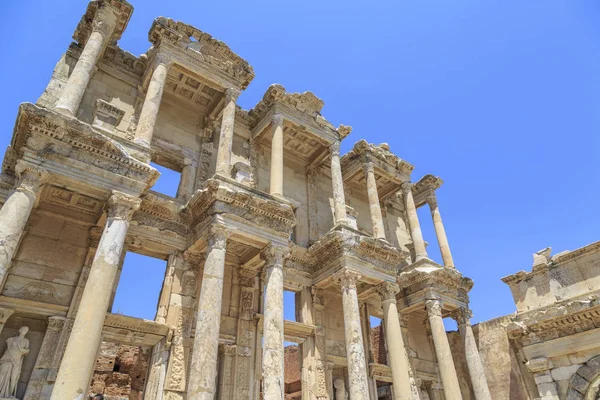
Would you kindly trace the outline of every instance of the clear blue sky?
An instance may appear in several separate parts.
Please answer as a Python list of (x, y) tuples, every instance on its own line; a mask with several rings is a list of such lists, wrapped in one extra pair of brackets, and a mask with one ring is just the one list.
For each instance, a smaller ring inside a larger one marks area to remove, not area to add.
[[(253, 65), (257, 76), (238, 102), (251, 109), (271, 83), (281, 83), (290, 91), (313, 91), (325, 101), (324, 116), (336, 125), (343, 122), (355, 128), (342, 147), (345, 152), (361, 137), (375, 143), (388, 142), (395, 153), (415, 165), (414, 180), (427, 173), (439, 174), (446, 182), (437, 195), (457, 268), (476, 282), (470, 296), (476, 322), (513, 312), (515, 308), (507, 286), (499, 278), (531, 267), (531, 253), (550, 245), (556, 251), (574, 249), (600, 239), (600, 218), (596, 202), (600, 196), (598, 152), (600, 147), (600, 2), (594, 0), (409, 0), (372, 2), (344, 1), (154, 1), (132, 1), (136, 11), (119, 45), (137, 55), (148, 50), (147, 33), (154, 18), (163, 15), (190, 23), (220, 39)], [(86, 7), (86, 1), (48, 0), (24, 0), (2, 4), (3, 23), (0, 28), (3, 39), (0, 79), (4, 93), (0, 98), (0, 147), (5, 148), (9, 142), (19, 102), (37, 100), (51, 76), (52, 69), (69, 44), (74, 29)], [(431, 257), (440, 260), (428, 210), (422, 208), (420, 215)], [(153, 318), (153, 299), (133, 310)], [(123, 284), (134, 285), (136, 281), (124, 274)], [(118, 306), (129, 306), (122, 299)]]

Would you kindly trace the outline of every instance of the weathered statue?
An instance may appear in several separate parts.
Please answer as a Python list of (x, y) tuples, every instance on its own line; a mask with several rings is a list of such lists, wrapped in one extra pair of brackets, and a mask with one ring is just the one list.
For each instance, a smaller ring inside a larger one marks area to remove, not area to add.
[(6, 350), (0, 360), (0, 398), (16, 398), (17, 383), (18, 383), (21, 371), (23, 357), (29, 353), (29, 340), (24, 337), (30, 329), (26, 326), (22, 326), (19, 330), (19, 335), (6, 340), (7, 346)]
[(346, 400), (348, 399), (348, 395), (345, 388), (344, 381), (341, 379), (337, 379), (334, 381), (334, 385), (336, 389), (335, 398), (335, 400)]

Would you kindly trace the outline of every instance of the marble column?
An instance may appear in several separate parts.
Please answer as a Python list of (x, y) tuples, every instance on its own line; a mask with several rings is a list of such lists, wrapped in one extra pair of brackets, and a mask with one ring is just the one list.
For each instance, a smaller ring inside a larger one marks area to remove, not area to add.
[(347, 224), (346, 205), (344, 189), (343, 179), (340, 161), (340, 141), (336, 141), (330, 146), (331, 156), (331, 172), (333, 191), (335, 218), (335, 224)]
[(472, 315), (471, 311), (465, 308), (460, 308), (455, 316), (459, 331), (463, 339), (468, 370), (476, 400), (490, 400), (492, 399), (487, 382), (483, 366), (472, 329), (470, 319)]
[(284, 151), (283, 144), (283, 124), (284, 120), (282, 114), (274, 114), (272, 121), (272, 134), (271, 153), (270, 176), (270, 194), (278, 196), (283, 196), (283, 155)]
[(443, 321), (441, 310), (441, 300), (426, 300), (425, 302), (437, 359), (446, 400), (461, 400), (462, 397), (456, 371), (453, 360), (449, 343)]
[(224, 98), (224, 108), (222, 113), (222, 117), (218, 147), (217, 152), (216, 169), (216, 173), (229, 178), (231, 174), (231, 155), (234, 132), (235, 113), (236, 107), (236, 101), (240, 93), (239, 89), (231, 88), (225, 89)]
[(182, 169), (180, 183), (178, 187), (177, 193), (177, 197), (185, 200), (189, 200), (193, 194), (195, 189), (196, 173), (197, 167), (197, 163), (191, 159), (185, 158), (184, 161), (184, 165)]
[(80, 105), (99, 58), (107, 45), (114, 30), (118, 19), (114, 11), (107, 7), (100, 7), (96, 12), (92, 25), (92, 31), (66, 84), (55, 106), (56, 111), (72, 116), (76, 116)]
[(433, 221), (437, 239), (441, 254), (444, 266), (454, 268), (454, 264), (450, 250), (448, 241), (442, 221), (440, 213), (437, 202), (437, 198), (434, 194), (426, 199), (430, 209)]
[(217, 391), (218, 352), (224, 278), (224, 272), (227, 240), (230, 233), (223, 224), (213, 223), (210, 228), (201, 288), (196, 311), (196, 327), (191, 359), (187, 396), (187, 400), (206, 400), (215, 398)]
[(130, 221), (133, 214), (139, 207), (141, 202), (138, 198), (114, 191), (108, 202), (108, 217), (90, 270), (88, 279), (84, 290), (56, 380), (56, 384), (52, 393), (51, 400), (75, 399), (87, 392), (89, 381), (94, 369), (97, 354), (102, 338), (102, 330), (115, 278), (121, 259), (121, 255)]
[(428, 258), (418, 218), (417, 212), (412, 193), (412, 184), (409, 182), (405, 182), (400, 186), (404, 194), (405, 207), (415, 251), (416, 261), (426, 258)]
[(283, 302), (283, 268), (284, 260), (289, 252), (289, 248), (272, 244), (264, 253), (266, 260), (266, 276), (264, 294), (263, 354), (262, 361), (263, 391), (265, 399), (283, 400), (285, 387), (284, 374), (284, 325)]
[(43, 184), (47, 181), (48, 174), (44, 169), (26, 162), (19, 161), (16, 166), (16, 174), (19, 179), (14, 190), (8, 197), (0, 210), (0, 287), (2, 287), (6, 278), (7, 272), (20, 242), (21, 237), (32, 210), (36, 203)]
[(378, 291), (382, 298), (385, 335), (389, 358), (389, 364), (392, 374), (394, 400), (412, 400), (411, 392), (410, 377), (410, 367), (408, 358), (405, 347), (397, 309), (396, 299), (396, 295), (399, 291), (398, 284), (388, 282), (384, 282), (378, 286)]
[(150, 147), (157, 120), (159, 110), (162, 98), (168, 72), (171, 62), (170, 57), (163, 53), (157, 52), (152, 59), (153, 72), (147, 89), (146, 94), (138, 120), (134, 141), (146, 147)]
[(364, 168), (366, 179), (367, 190), (370, 212), (373, 229), (373, 237), (378, 238), (385, 239), (385, 232), (383, 223), (383, 219), (377, 188), (377, 184), (375, 176), (373, 163), (367, 160), (364, 164)]
[(360, 275), (353, 271), (348, 269), (343, 269), (335, 274), (334, 279), (340, 282), (342, 294), (346, 349), (348, 365), (349, 387), (352, 400), (369, 400), (369, 388), (362, 333), (360, 318), (360, 313), (356, 285), (357, 281), (360, 279)]

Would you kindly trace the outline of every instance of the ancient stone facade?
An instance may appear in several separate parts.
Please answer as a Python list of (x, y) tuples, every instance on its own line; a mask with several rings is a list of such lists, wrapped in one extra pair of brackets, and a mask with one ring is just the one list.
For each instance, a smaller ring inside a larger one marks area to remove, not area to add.
[[(312, 93), (289, 93), (280, 85), (272, 85), (251, 111), (238, 107), (235, 100), (255, 76), (251, 66), (222, 42), (192, 26), (160, 16), (152, 23), (148, 36), (151, 46), (138, 58), (117, 46), (134, 8), (124, 0), (92, 0), (76, 28), (71, 45), (56, 66), (50, 82), (36, 104), (24, 103), (19, 109), (11, 143), (4, 157), (0, 186), (0, 345), (23, 325), (29, 326), (30, 351), (25, 357), (17, 390), (18, 399), (81, 399), (93, 391), (107, 391), (115, 381), (117, 391), (129, 385), (128, 395), (149, 400), (248, 399), (285, 399), (286, 390), (284, 341), (298, 342), (301, 399), (349, 399), (444, 400), (501, 398), (487, 384), (500, 380), (484, 357), (502, 344), (502, 367), (525, 388), (510, 395), (568, 399), (593, 398), (598, 388), (595, 353), (597, 300), (584, 290), (590, 285), (597, 288), (593, 253), (598, 246), (552, 257), (539, 252), (533, 272), (506, 278), (514, 293), (520, 312), (499, 329), (471, 328), (468, 293), (474, 283), (460, 274), (453, 260), (435, 194), (443, 182), (432, 174), (414, 180), (411, 164), (392, 153), (388, 145), (358, 141), (347, 154), (340, 154), (340, 142), (352, 131), (349, 126), (334, 127), (320, 114), (324, 102)], [(154, 321), (109, 313), (126, 251), (166, 260), (167, 266)], [(115, 349), (150, 349), (143, 380), (138, 363), (134, 374), (103, 370), (101, 359)], [(429, 207), (442, 257), (442, 265), (429, 259), (416, 208)], [(150, 162), (181, 173), (177, 194), (172, 197), (151, 190), (160, 175)], [(296, 321), (284, 320), (284, 290), (296, 292)], [(446, 334), (442, 318), (456, 318), (460, 335)], [(371, 335), (370, 316), (384, 321), (375, 335)], [(527, 386), (526, 373), (534, 374), (535, 383)], [(582, 337), (576, 346), (568, 335)], [(485, 350), (482, 362), (476, 341)], [(526, 357), (528, 369), (519, 368)]]

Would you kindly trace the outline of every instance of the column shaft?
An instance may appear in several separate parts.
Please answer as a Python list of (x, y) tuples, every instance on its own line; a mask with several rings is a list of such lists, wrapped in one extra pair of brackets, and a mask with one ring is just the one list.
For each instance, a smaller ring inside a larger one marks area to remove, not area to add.
[(463, 339), (468, 370), (476, 400), (491, 400), (492, 398), (488, 386), (485, 374), (475, 339), (469, 319), (470, 319), (470, 312), (467, 310), (460, 310), (461, 314), (457, 320), (459, 331)]
[(267, 261), (266, 278), (264, 298), (263, 356), (262, 360), (263, 386), (264, 399), (283, 400), (285, 387), (284, 374), (284, 325), (283, 302), (283, 268), (284, 258), (289, 249), (272, 245), (265, 253)]
[(384, 316), (385, 339), (387, 346), (389, 358), (389, 363), (392, 373), (394, 400), (412, 400), (410, 380), (410, 366), (404, 343), (403, 336), (399, 320), (396, 299), (396, 295), (399, 289), (397, 284), (385, 283), (378, 288), (382, 297)]
[(374, 172), (374, 168), (372, 162), (368, 161), (364, 164), (364, 168), (366, 177), (367, 191), (371, 218), (373, 229), (373, 237), (385, 239), (385, 232), (383, 223), (383, 219), (377, 188), (377, 184)]
[(439, 246), (444, 266), (453, 268), (454, 264), (450, 250), (449, 244), (447, 238), (444, 227), (439, 210), (436, 197), (435, 196), (431, 196), (427, 198), (430, 209)]
[(335, 279), (340, 282), (342, 289), (342, 295), (345, 335), (346, 349), (348, 364), (349, 387), (352, 400), (369, 400), (369, 389), (361, 325), (358, 299), (356, 285), (359, 275), (352, 271), (348, 270), (342, 270), (336, 274)]
[(177, 193), (177, 197), (182, 199), (187, 200), (193, 195), (195, 187), (196, 173), (197, 166), (196, 162), (186, 158), (182, 169), (180, 183), (178, 187)]
[(197, 306), (197, 313), (195, 334), (192, 352), (187, 396), (187, 400), (211, 400), (215, 398), (217, 391), (218, 352), (219, 344), (220, 322), (222, 305), (224, 273), (227, 239), (230, 233), (225, 227), (219, 224), (213, 224), (210, 229), (206, 256), (200, 294)]
[(225, 104), (222, 114), (222, 118), (220, 130), (220, 134), (217, 152), (216, 173), (224, 176), (229, 177), (231, 173), (231, 154), (234, 130), (236, 103), (237, 98), (240, 92), (236, 89), (232, 88), (228, 88), (225, 92)]
[(116, 192), (109, 198), (109, 215), (96, 252), (73, 326), (60, 367), (52, 394), (51, 400), (76, 399), (86, 393), (94, 368), (97, 354), (102, 338), (102, 330), (115, 278), (121, 259), (121, 255), (130, 220), (133, 213), (140, 205), (140, 199)]
[(111, 11), (105, 8), (99, 8), (93, 22), (93, 26), (92, 31), (66, 84), (55, 106), (56, 110), (72, 116), (76, 116), (80, 105), (92, 75), (97, 62), (113, 32), (117, 21), (117, 16)]
[(340, 142), (336, 141), (331, 146), (331, 172), (333, 191), (335, 218), (336, 224), (347, 224), (346, 205), (342, 173), (340, 161)]
[(416, 256), (416, 261), (426, 258), (428, 258), (421, 230), (417, 212), (412, 193), (412, 185), (409, 181), (402, 184), (402, 189), (404, 193), (406, 214), (407, 215)]
[(41, 168), (23, 162), (19, 162), (16, 167), (16, 172), (20, 179), (14, 191), (9, 196), (0, 210), (0, 288), (4, 285), (7, 273), (20, 241), (21, 236), (34, 206), (41, 188), (48, 175), (46, 171)]
[(135, 136), (136, 142), (145, 146), (150, 147), (157, 120), (159, 110), (167, 77), (170, 61), (167, 56), (159, 53), (155, 55), (154, 62), (154, 67), (140, 114), (137, 125)]
[(430, 325), (437, 359), (446, 400), (462, 400), (458, 379), (452, 356), (451, 351), (441, 313), (441, 304), (439, 300), (426, 300), (426, 306)]
[(283, 119), (282, 115), (277, 114), (273, 116), (272, 126), (273, 132), (272, 132), (271, 155), (270, 178), (270, 194), (281, 196), (283, 195)]

